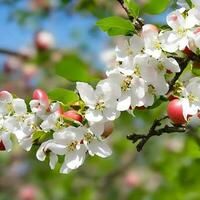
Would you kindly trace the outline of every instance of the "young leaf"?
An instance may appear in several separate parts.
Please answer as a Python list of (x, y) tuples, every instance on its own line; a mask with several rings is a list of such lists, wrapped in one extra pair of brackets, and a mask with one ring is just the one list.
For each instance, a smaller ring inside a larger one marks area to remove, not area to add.
[(160, 1), (156, 0), (149, 0), (148, 3), (145, 4), (143, 8), (144, 13), (153, 14), (157, 14), (161, 13), (169, 6), (170, 0), (164, 0)]
[(88, 82), (91, 78), (90, 74), (89, 73), (89, 69), (87, 64), (79, 58), (77, 56), (73, 55), (67, 55), (69, 56), (65, 56), (61, 61), (57, 63), (55, 67), (56, 71), (56, 74), (68, 80), (73, 81), (79, 81)]
[(112, 16), (114, 17), (110, 17), (102, 19), (98, 21), (97, 21), (96, 25), (103, 30), (103, 31), (109, 33), (107, 34), (111, 36), (122, 35), (132, 35), (134, 32), (134, 27), (132, 23), (130, 21), (117, 16)]
[(125, 4), (127, 5), (128, 9), (129, 10), (131, 15), (136, 18), (139, 16), (140, 8), (138, 4), (133, 0), (125, 0)]
[(54, 100), (59, 101), (65, 104), (74, 102), (78, 100), (79, 100), (79, 96), (73, 91), (65, 89), (59, 88), (58, 88), (54, 89), (55, 90), (49, 92), (48, 95), (51, 100)]

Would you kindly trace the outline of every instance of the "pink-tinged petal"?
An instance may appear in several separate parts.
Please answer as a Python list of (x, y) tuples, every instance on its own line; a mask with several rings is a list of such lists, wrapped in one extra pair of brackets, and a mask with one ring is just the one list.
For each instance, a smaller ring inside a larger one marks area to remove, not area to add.
[(182, 15), (179, 10), (177, 10), (171, 13), (167, 16), (167, 23), (173, 30), (178, 31), (180, 27), (183, 27), (184, 29), (185, 25), (185, 20), (183, 16)]
[(13, 99), (12, 95), (8, 92), (6, 91), (1, 91), (0, 94), (0, 102), (11, 103)]

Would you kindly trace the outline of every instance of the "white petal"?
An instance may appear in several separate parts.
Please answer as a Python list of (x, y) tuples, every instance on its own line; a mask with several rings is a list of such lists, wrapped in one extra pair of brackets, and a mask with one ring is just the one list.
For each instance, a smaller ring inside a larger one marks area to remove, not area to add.
[(102, 123), (96, 123), (92, 125), (89, 129), (89, 131), (95, 135), (95, 136), (99, 137), (103, 134), (104, 130), (104, 124)]
[(45, 142), (41, 144), (41, 145), (37, 151), (36, 156), (38, 160), (43, 161), (45, 160), (46, 156), (45, 148), (48, 143), (52, 141), (53, 140), (49, 140)]
[(55, 154), (62, 155), (64, 155), (66, 152), (66, 145), (57, 144), (53, 142), (48, 143), (45, 147), (46, 151), (48, 149), (49, 150)]
[(88, 121), (95, 122), (99, 122), (103, 120), (103, 116), (101, 111), (97, 110), (88, 109), (85, 114), (85, 116)]
[(117, 108), (118, 111), (124, 111), (129, 109), (131, 104), (131, 98), (130, 93), (123, 93), (121, 97), (118, 99)]
[(105, 108), (103, 112), (104, 116), (107, 120), (112, 121), (116, 119), (120, 116), (120, 111), (115, 110), (117, 109), (109, 108)]
[(5, 147), (6, 151), (9, 151), (7, 152), (11, 151), (12, 147), (12, 143), (10, 138), (10, 134), (6, 132), (1, 135), (1, 139)]
[(103, 158), (110, 156), (112, 154), (112, 150), (110, 148), (106, 143), (102, 141), (95, 140), (91, 142), (92, 143), (87, 144), (88, 150), (90, 155), (96, 155)]
[(76, 87), (82, 100), (86, 103), (86, 105), (94, 107), (95, 103), (96, 105), (96, 100), (94, 90), (88, 83), (78, 82), (76, 83)]
[(54, 169), (58, 161), (58, 156), (55, 154), (51, 152), (50, 154), (50, 158), (49, 163), (51, 169)]
[(71, 169), (69, 169), (66, 164), (65, 162), (64, 162), (61, 167), (60, 169), (60, 173), (67, 174), (73, 170)]
[(13, 101), (13, 105), (14, 111), (17, 113), (15, 114), (21, 115), (26, 113), (27, 111), (27, 107), (25, 101), (22, 99), (16, 98), (18, 99), (14, 99)]
[(172, 72), (177, 72), (175, 73), (180, 72), (180, 68), (178, 62), (174, 59), (172, 58), (162, 57), (161, 61), (163, 65), (164, 65), (166, 69), (170, 70)]
[(81, 166), (83, 163), (85, 159), (85, 157), (86, 149), (84, 145), (81, 145), (80, 149), (76, 151), (68, 152), (66, 155), (65, 160), (67, 167), (71, 169), (75, 169)]
[(32, 142), (33, 144), (32, 138), (26, 138), (20, 141), (19, 142), (19, 143), (22, 147), (24, 150), (29, 151), (30, 151), (30, 150), (32, 146)]

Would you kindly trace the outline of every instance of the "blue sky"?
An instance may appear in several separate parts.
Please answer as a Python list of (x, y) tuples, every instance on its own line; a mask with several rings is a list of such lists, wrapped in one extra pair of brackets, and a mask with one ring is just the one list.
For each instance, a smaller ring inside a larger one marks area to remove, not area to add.
[[(91, 58), (94, 58), (106, 45), (109, 39), (106, 34), (99, 31), (95, 32), (95, 34), (91, 34), (91, 31), (94, 27), (96, 22), (95, 18), (89, 15), (82, 15), (78, 14), (74, 15), (68, 15), (58, 11), (54, 12), (47, 18), (45, 18), (37, 23), (31, 23), (27, 26), (21, 26), (14, 20), (9, 20), (9, 16), (15, 8), (8, 6), (0, 5), (0, 48), (5, 48), (13, 50), (18, 50), (33, 45), (33, 40), (34, 34), (37, 30), (42, 29), (49, 31), (54, 35), (56, 42), (56, 48), (73, 49), (78, 50), (84, 54), (88, 54), (92, 53)], [(21, 9), (26, 7), (28, 1), (21, 1), (16, 7)], [(0, 62), (5, 57), (0, 55)], [(86, 57), (90, 58), (90, 56), (84, 55)]]
[[(90, 61), (95, 63), (99, 53), (105, 48), (109, 42), (109, 37), (104, 33), (100, 31), (95, 32), (95, 34), (91, 34), (91, 30), (95, 27), (96, 19), (92, 16), (88, 15), (72, 14), (67, 15), (67, 14), (59, 11), (53, 12), (49, 17), (42, 20), (38, 22), (30, 23), (26, 26), (21, 26), (14, 20), (9, 20), (9, 16), (16, 7), (22, 9), (26, 9), (27, 7), (28, 0), (22, 0), (18, 3), (14, 9), (9, 6), (0, 5), (0, 48), (5, 48), (13, 50), (18, 50), (27, 47), (33, 46), (33, 42), (34, 34), (37, 30), (42, 29), (49, 31), (54, 35), (56, 42), (56, 47), (70, 50), (73, 49), (77, 50), (86, 58)], [(169, 11), (168, 10), (159, 16), (145, 16), (146, 22), (148, 19), (148, 23), (158, 22), (159, 23), (165, 23), (165, 17)], [(3, 62), (5, 56), (0, 55), (0, 62)]]

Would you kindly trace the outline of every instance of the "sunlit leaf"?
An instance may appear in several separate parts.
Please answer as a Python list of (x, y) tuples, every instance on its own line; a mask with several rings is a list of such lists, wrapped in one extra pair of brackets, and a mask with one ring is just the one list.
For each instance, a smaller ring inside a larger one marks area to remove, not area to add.
[(109, 33), (107, 34), (111, 36), (122, 35), (132, 35), (134, 32), (134, 27), (132, 23), (130, 21), (117, 16), (112, 16), (114, 17), (110, 17), (102, 19), (98, 21), (97, 21), (96, 25), (103, 30), (103, 31)]

